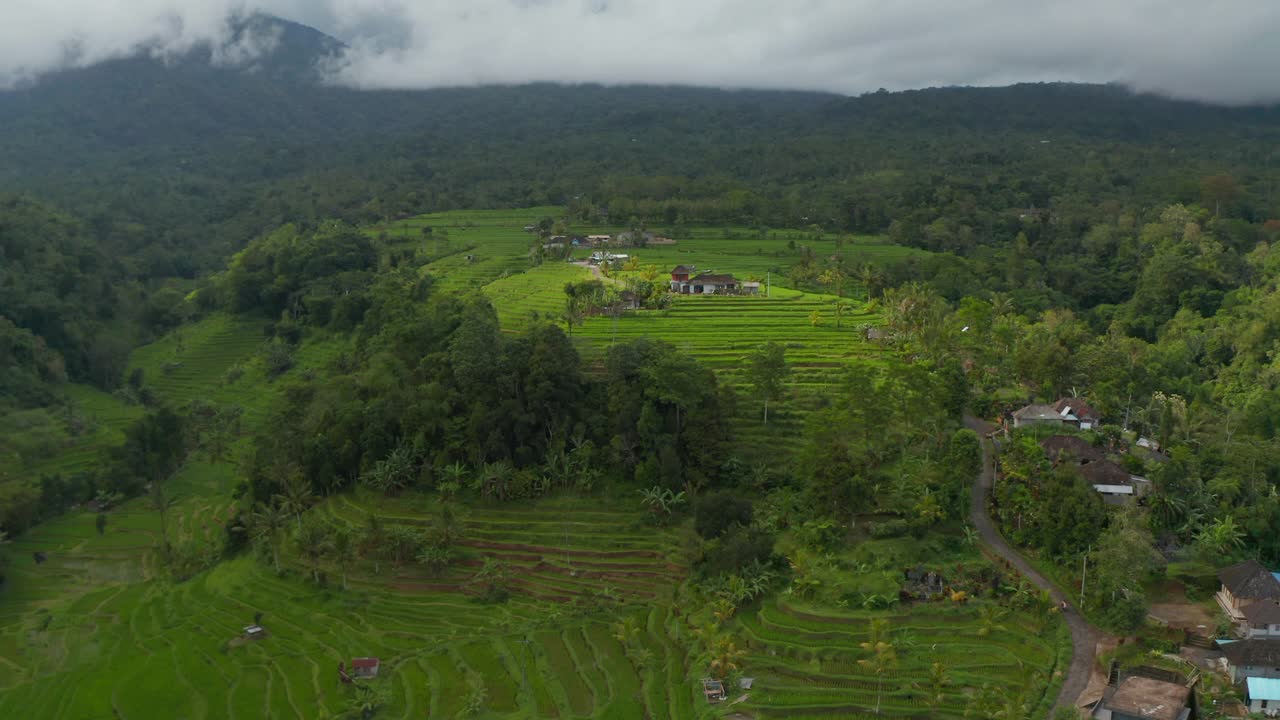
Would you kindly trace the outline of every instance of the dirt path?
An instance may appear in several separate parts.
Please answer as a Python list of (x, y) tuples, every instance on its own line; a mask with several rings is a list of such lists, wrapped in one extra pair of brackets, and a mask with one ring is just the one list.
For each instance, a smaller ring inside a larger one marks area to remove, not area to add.
[(970, 519), (988, 549), (1008, 561), (1034, 585), (1049, 592), (1056, 604), (1068, 603), (1064, 615), (1070, 630), (1072, 642), (1072, 660), (1054, 707), (1055, 712), (1060, 707), (1074, 707), (1077, 699), (1088, 684), (1094, 663), (1095, 648), (1102, 634), (1086, 622), (1063, 592), (1040, 574), (1017, 552), (1011, 547), (996, 529), (988, 511), (988, 501), (994, 479), (994, 456), (988, 440), (982, 438), (980, 421), (966, 415), (965, 425), (979, 433), (983, 451), (983, 468), (976, 479), (971, 496)]
[(618, 280), (605, 276), (602, 271), (599, 265), (595, 265), (585, 261), (579, 261), (572, 264), (588, 269), (596, 279), (608, 284), (621, 285), (622, 283)]

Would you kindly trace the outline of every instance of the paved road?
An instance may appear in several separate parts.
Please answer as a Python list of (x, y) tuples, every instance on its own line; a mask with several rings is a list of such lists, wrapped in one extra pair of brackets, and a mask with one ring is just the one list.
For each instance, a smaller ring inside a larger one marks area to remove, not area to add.
[(989, 441), (982, 438), (980, 421), (966, 416), (965, 425), (979, 433), (983, 449), (983, 468), (976, 480), (971, 495), (970, 520), (984, 543), (992, 552), (1007, 560), (1034, 585), (1048, 591), (1057, 604), (1068, 602), (1068, 610), (1064, 613), (1072, 638), (1072, 660), (1054, 708), (1075, 706), (1076, 700), (1088, 684), (1094, 663), (1095, 649), (1101, 633), (1088, 624), (1070, 603), (1070, 599), (1040, 574), (1017, 552), (1013, 549), (996, 529), (988, 512), (988, 501), (994, 478), (994, 457)]

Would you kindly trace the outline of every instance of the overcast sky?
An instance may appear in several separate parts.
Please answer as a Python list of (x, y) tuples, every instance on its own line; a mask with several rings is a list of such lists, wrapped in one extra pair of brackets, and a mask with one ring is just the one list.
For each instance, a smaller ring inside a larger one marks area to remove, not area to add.
[[(1280, 99), (1280, 0), (670, 0), (0, 0), (0, 86), (70, 64), (84, 64), (135, 51), (141, 45), (175, 52), (223, 37), (229, 13), (256, 9), (315, 26), (352, 46), (339, 80), (356, 86), (409, 88), (537, 81), (690, 84), (732, 87), (808, 89), (857, 94), (883, 87), (891, 90), (943, 85), (992, 85), (1045, 80), (1119, 82), (1180, 97), (1232, 103)], [(259, 43), (228, 50), (227, 57), (241, 57), (267, 45)]]

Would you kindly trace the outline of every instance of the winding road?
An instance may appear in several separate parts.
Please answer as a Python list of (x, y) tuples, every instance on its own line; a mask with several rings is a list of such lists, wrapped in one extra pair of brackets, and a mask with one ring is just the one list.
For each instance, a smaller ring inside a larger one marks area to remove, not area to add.
[(994, 457), (990, 441), (984, 438), (981, 421), (966, 415), (965, 426), (978, 433), (983, 451), (983, 467), (975, 481), (971, 497), (970, 520), (987, 548), (1013, 565), (1022, 575), (1039, 588), (1048, 591), (1056, 604), (1068, 604), (1064, 616), (1070, 630), (1072, 642), (1072, 659), (1054, 708), (1074, 707), (1077, 699), (1088, 685), (1094, 664), (1095, 649), (1102, 634), (1086, 622), (1063, 592), (1039, 573), (1017, 552), (1011, 547), (995, 527), (988, 510), (990, 493), (994, 482)]

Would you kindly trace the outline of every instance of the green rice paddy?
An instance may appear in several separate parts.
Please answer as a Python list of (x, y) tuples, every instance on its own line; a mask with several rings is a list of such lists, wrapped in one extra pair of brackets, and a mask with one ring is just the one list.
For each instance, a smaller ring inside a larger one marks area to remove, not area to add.
[[(349, 570), (345, 591), (335, 569), (327, 568), (327, 588), (316, 587), (303, 560), (286, 550), (283, 576), (261, 552), (228, 559), (179, 583), (156, 562), (160, 520), (144, 498), (112, 510), (100, 535), (92, 512), (73, 511), (6, 545), (10, 581), (0, 592), (0, 717), (249, 719), (350, 717), (351, 688), (338, 682), (337, 665), (359, 656), (379, 656), (386, 718), (703, 718), (717, 713), (702, 697), (698, 681), (707, 672), (690, 654), (690, 635), (674, 597), (689, 573), (679, 532), (644, 525), (638, 501), (560, 497), (537, 502), (474, 506), (464, 514), (463, 558), (444, 574), (362, 561)], [(978, 633), (974, 611), (935, 604), (877, 614), (803, 605), (781, 596), (741, 611), (733, 628), (747, 652), (744, 669), (756, 685), (736, 710), (760, 718), (871, 717), (878, 698), (884, 718), (959, 717), (977, 684), (1044, 694), (1063, 653), (1053, 622), (1011, 615), (989, 636)], [(864, 328), (880, 321), (875, 312), (854, 299), (836, 328), (833, 296), (789, 289), (784, 272), (797, 259), (790, 242), (813, 244), (819, 255), (835, 250), (833, 239), (814, 241), (801, 233), (757, 233), (744, 229), (698, 229), (675, 245), (628, 251), (664, 271), (678, 262), (749, 278), (772, 275), (771, 293), (757, 297), (681, 297), (668, 309), (589, 318), (572, 335), (595, 368), (611, 345), (642, 337), (666, 340), (695, 356), (743, 394), (734, 423), (744, 454), (783, 457), (823, 395), (851, 365), (892, 362), (887, 350), (866, 340)], [(295, 353), (296, 366), (281, 378), (269, 380), (259, 358), (264, 321), (213, 314), (136, 351), (130, 364), (161, 399), (177, 407), (194, 400), (243, 408), (245, 434), (226, 462), (191, 461), (174, 481), (178, 505), (169, 514), (170, 539), (180, 546), (215, 553), (234, 507), (235, 457), (262, 424), (284, 385), (350, 349), (347, 338), (310, 335)], [(515, 333), (535, 320), (561, 315), (564, 285), (593, 277), (587, 268), (562, 262), (530, 263), (531, 236), (521, 229), (556, 208), (435, 214), (369, 230), (397, 247), (437, 258), (423, 267), (446, 290), (481, 290), (494, 302), (503, 329)], [(66, 391), (87, 429), (39, 458), (24, 458), (26, 472), (72, 472), (92, 466), (143, 410), (113, 395), (71, 386)], [(387, 526), (430, 527), (435, 500), (413, 495), (392, 499), (360, 492), (328, 498), (310, 512), (331, 527), (362, 528), (373, 515)], [(794, 372), (787, 398), (774, 404), (767, 427), (742, 378), (742, 358), (769, 339), (784, 344)], [(900, 661), (880, 690), (860, 661), (868, 620), (890, 615)], [(502, 604), (482, 604), (474, 577), (488, 558), (509, 567), (511, 598)], [(934, 661), (947, 665), (950, 679), (941, 708), (930, 708), (922, 691)], [(845, 252), (892, 260), (914, 252), (860, 237)], [(643, 630), (628, 650), (614, 637), (613, 623), (633, 617)], [(238, 639), (259, 612), (269, 635), (258, 641)]]

